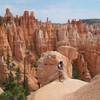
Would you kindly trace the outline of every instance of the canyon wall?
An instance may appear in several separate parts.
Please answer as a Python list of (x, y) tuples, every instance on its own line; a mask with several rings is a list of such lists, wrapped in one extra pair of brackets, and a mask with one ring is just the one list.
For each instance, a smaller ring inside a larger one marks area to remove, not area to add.
[[(90, 79), (100, 72), (100, 28), (97, 27), (99, 26), (95, 26), (89, 25), (80, 21), (81, 20), (77, 21), (75, 20), (69, 21), (63, 24), (57, 24), (50, 22), (47, 18), (47, 22), (42, 22), (37, 20), (34, 15), (34, 12), (24, 11), (24, 14), (21, 16), (17, 16), (19, 15), (13, 16), (13, 15), (9, 9), (7, 7), (5, 15), (6, 16), (0, 17), (0, 67), (1, 65), (0, 72), (1, 76), (7, 76), (7, 73), (9, 73), (9, 71), (7, 68), (7, 57), (8, 59), (8, 56), (12, 63), (13, 62), (17, 63), (17, 64), (21, 71), (23, 77), (23, 69), (26, 65), (26, 71), (27, 69), (26, 75), (29, 80), (29, 84), (32, 85), (31, 83), (37, 84), (35, 69), (37, 60), (40, 58), (41, 54), (42, 54), (47, 51), (57, 51), (59, 52), (68, 58), (70, 63), (76, 65), (76, 66), (79, 70), (81, 79), (86, 81), (90, 81)], [(35, 86), (35, 88), (33, 88), (33, 90), (39, 87)], [(78, 57), (77, 59), (77, 55), (78, 53)], [(32, 87), (34, 86), (29, 86)]]

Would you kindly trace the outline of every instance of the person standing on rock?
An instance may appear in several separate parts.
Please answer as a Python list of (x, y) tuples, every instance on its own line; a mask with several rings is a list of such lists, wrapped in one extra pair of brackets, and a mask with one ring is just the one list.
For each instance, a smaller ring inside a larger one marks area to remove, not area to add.
[(63, 82), (61, 81), (65, 79), (64, 76), (64, 66), (63, 61), (60, 61), (58, 64), (57, 69), (58, 67), (58, 74), (59, 76), (58, 77), (60, 82)]

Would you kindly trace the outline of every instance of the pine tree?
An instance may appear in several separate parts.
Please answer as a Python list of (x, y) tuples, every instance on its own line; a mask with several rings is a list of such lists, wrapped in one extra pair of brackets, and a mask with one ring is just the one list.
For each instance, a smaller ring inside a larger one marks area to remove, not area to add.
[(25, 80), (23, 84), (25, 90), (25, 94), (27, 97), (30, 93), (28, 85), (28, 79), (29, 78), (25, 77)]
[(12, 72), (10, 71), (8, 79), (9, 84), (10, 82), (14, 82), (14, 77)]
[(21, 74), (19, 66), (16, 70), (16, 78), (17, 84), (21, 78)]

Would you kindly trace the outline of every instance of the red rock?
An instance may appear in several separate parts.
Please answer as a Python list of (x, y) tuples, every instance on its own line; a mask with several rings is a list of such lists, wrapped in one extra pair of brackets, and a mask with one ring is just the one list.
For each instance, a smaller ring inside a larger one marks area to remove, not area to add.
[(59, 73), (58, 75), (57, 66), (60, 61), (63, 61), (64, 65), (65, 78), (66, 77), (71, 77), (72, 75), (72, 71), (71, 67), (69, 63), (69, 60), (64, 56), (58, 52), (54, 51), (49, 51), (45, 53), (44, 53), (40, 59), (39, 58), (37, 72), (38, 80), (41, 85), (42, 86), (48, 83), (57, 79), (58, 79)]
[(68, 59), (72, 61), (73, 60), (77, 58), (78, 57), (78, 53), (77, 49), (70, 46), (60, 46), (58, 49), (57, 47), (57, 51), (64, 55), (64, 56), (68, 57)]
[(5, 19), (8, 23), (9, 22), (12, 20), (13, 20), (13, 16), (12, 13), (11, 13), (9, 8), (7, 8), (6, 11), (5, 15)]
[[(34, 12), (25, 11), (23, 15), (14, 17), (10, 10), (8, 9), (7, 9), (4, 17), (2, 17), (2, 24), (0, 24), (0, 55), (2, 59), (2, 56), (7, 56), (7, 52), (12, 57), (14, 61), (16, 60), (19, 64), (19, 62), (23, 62), (25, 55), (25, 51), (27, 51), (27, 50), (31, 53), (29, 57), (31, 59), (27, 59), (30, 65), (34, 65), (36, 63), (36, 59), (43, 53), (47, 51), (53, 51), (57, 50), (67, 57), (68, 57), (69, 62), (70, 62), (68, 66), (71, 66), (72, 64), (72, 60), (77, 58), (77, 49), (80, 56), (81, 54), (85, 60), (79, 59), (79, 61), (83, 63), (82, 64), (78, 62), (76, 63), (80, 66), (78, 66), (80, 69), (80, 74), (84, 70), (91, 75), (91, 78), (100, 73), (100, 48), (100, 30), (97, 26), (95, 27), (92, 25), (87, 25), (87, 24), (80, 21), (73, 20), (65, 24), (55, 24), (47, 20), (47, 22), (40, 22), (35, 18), (34, 13)], [(84, 76), (81, 77), (85, 80)], [(3, 62), (1, 61), (0, 61), (1, 63)], [(88, 72), (87, 70), (88, 68)]]
[[(78, 67), (80, 75), (80, 79), (81, 79), (88, 82), (91, 80), (91, 75), (88, 68), (87, 63), (84, 58), (83, 55), (79, 54), (77, 59), (76, 60), (76, 66)], [(74, 67), (75, 67), (75, 66), (74, 65)]]

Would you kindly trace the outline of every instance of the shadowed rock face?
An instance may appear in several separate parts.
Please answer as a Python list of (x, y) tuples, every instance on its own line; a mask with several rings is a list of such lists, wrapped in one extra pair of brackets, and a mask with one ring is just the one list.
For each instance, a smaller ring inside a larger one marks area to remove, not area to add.
[[(37, 60), (41, 55), (43, 53), (47, 51), (56, 51), (63, 46), (65, 46), (64, 49), (67, 46), (69, 46), (75, 49), (68, 50), (72, 52), (73, 53), (70, 53), (65, 49), (65, 51), (61, 49), (59, 52), (63, 54), (65, 57), (68, 52), (68, 54), (67, 56), (72, 57), (70, 61), (69, 67), (72, 62), (72, 59), (76, 58), (77, 55), (75, 50), (77, 50), (79, 54), (83, 56), (84, 60), (84, 61), (79, 58), (77, 59), (78, 65), (77, 67), (80, 69), (80, 73), (81, 72), (84, 70), (86, 73), (88, 68), (88, 72), (91, 78), (95, 76), (96, 74), (100, 73), (100, 28), (99, 30), (98, 26), (94, 27), (81, 22), (82, 21), (76, 21), (72, 20), (71, 22), (69, 21), (65, 24), (56, 24), (52, 23), (49, 21), (48, 20), (45, 22), (44, 23), (37, 20), (34, 15), (34, 12), (30, 13), (27, 11), (26, 10), (22, 16), (13, 16), (13, 15), (9, 9), (7, 9), (4, 17), (0, 18), (0, 24), (1, 22), (0, 29), (0, 57), (1, 63), (5, 63), (4, 58), (8, 57), (7, 56), (8, 53), (12, 59), (21, 67), (19, 64), (23, 64), (21, 65), (24, 66), (24, 62), (24, 58), (28, 57), (29, 59), (25, 63), (28, 63), (27, 66), (30, 70), (34, 72), (34, 70), (30, 69), (33, 67), (31, 66), (35, 66)], [(81, 62), (83, 63), (84, 67), (84, 68), (81, 65), (81, 70), (80, 68)], [(30, 54), (27, 55), (26, 52), (27, 50)], [(83, 77), (87, 77), (87, 73), (85, 76), (81, 76)], [(83, 78), (81, 79), (85, 80), (87, 79)], [(75, 53), (73, 52), (71, 51), (75, 51)], [(31, 57), (29, 56), (31, 53)], [(0, 73), (1, 75), (1, 71)]]
[(4, 22), (4, 18), (0, 16), (0, 27)]

